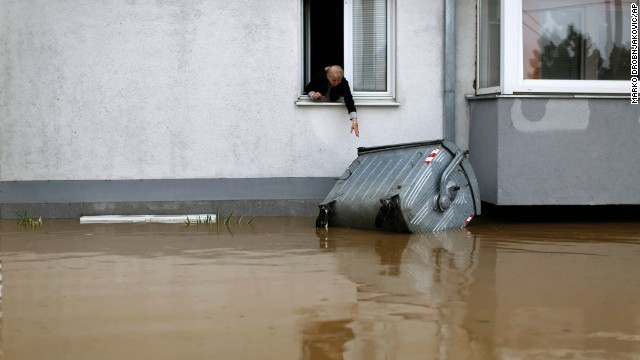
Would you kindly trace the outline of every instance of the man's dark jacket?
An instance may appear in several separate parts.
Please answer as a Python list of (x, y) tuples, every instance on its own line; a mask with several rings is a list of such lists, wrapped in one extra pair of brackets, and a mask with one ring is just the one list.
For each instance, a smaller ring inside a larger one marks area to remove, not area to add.
[[(344, 77), (341, 82), (337, 86), (333, 87), (329, 93), (329, 100), (333, 102), (337, 100), (341, 95), (344, 99), (345, 105), (347, 107), (348, 113), (356, 112), (356, 108), (353, 99), (348, 82)], [(323, 95), (327, 94), (329, 87), (329, 83), (326, 71), (322, 70), (315, 75), (312, 79), (304, 88), (305, 93), (312, 91), (321, 93)]]

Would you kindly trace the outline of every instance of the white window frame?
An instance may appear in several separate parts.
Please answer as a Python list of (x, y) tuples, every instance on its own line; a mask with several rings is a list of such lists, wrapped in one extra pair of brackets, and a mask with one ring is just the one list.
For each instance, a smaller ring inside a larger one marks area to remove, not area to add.
[[(387, 91), (383, 92), (354, 91), (353, 85), (353, 0), (344, 0), (344, 17), (343, 21), (344, 27), (344, 77), (350, 84), (353, 97), (355, 101), (361, 100), (367, 103), (383, 105), (387, 101), (392, 101), (395, 105), (396, 81), (396, 75), (395, 71), (396, 65), (396, 44), (395, 40), (396, 30), (396, 17), (395, 6), (396, 0), (386, 0), (387, 4), (387, 80), (386, 87)], [(310, 61), (309, 54), (303, 54), (309, 48), (305, 46), (310, 40), (308, 35), (306, 39), (302, 39), (301, 47), (303, 55), (300, 62), (301, 72), (301, 94), (304, 92), (304, 69), (309, 72), (310, 65), (304, 61)], [(301, 0), (302, 15), (301, 34), (309, 34), (304, 28), (309, 22), (309, 15), (308, 11), (304, 6), (304, 0)], [(299, 100), (309, 99), (307, 95), (300, 95)], [(307, 73), (307, 79), (313, 74)], [(381, 103), (376, 101), (384, 101)]]
[(576, 93), (599, 94), (628, 94), (631, 85), (630, 80), (556, 80), (524, 79), (523, 68), (523, 57), (522, 0), (501, 0), (501, 55), (500, 88), (477, 89), (478, 94), (494, 92), (498, 89), (502, 94), (509, 95), (523, 93)]
[[(387, 66), (386, 72), (387, 76), (386, 92), (374, 92), (356, 91), (352, 88), (352, 94), (354, 98), (371, 99), (393, 99), (395, 92), (395, 75), (392, 69), (395, 69), (395, 0), (386, 0), (387, 6)], [(353, 0), (345, 0), (344, 15), (344, 67), (345, 77), (350, 84), (354, 84), (353, 77)]]
[[(482, 25), (481, 23), (482, 19), (482, 13), (480, 1), (483, 0), (478, 0), (476, 9), (478, 10), (477, 13), (476, 30), (477, 38), (476, 65), (476, 94), (480, 95), (491, 94), (497, 94), (501, 93), (502, 86), (499, 84), (495, 86), (485, 87), (479, 87), (480, 75), (480, 65), (481, 61), (486, 61), (486, 59), (481, 59), (481, 53), (479, 50), (480, 46), (482, 46), (480, 37)], [(501, 63), (500, 70), (500, 82), (503, 77), (502, 70), (503, 69), (502, 62), (504, 57), (504, 53), (502, 44), (503, 40), (504, 42), (502, 29), (503, 23), (502, 17), (500, 20), (500, 37), (501, 35), (500, 55), (499, 55)], [(501, 12), (500, 17), (504, 16), (502, 4), (500, 8)]]

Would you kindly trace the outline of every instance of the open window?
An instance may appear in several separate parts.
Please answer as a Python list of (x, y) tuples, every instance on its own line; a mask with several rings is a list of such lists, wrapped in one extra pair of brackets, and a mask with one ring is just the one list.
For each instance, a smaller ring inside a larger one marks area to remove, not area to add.
[(330, 65), (340, 65), (344, 68), (345, 78), (349, 81), (354, 99), (393, 99), (395, 86), (393, 69), (394, 59), (393, 35), (394, 23), (393, 0), (303, 0), (304, 8), (304, 72), (303, 87), (315, 73)]

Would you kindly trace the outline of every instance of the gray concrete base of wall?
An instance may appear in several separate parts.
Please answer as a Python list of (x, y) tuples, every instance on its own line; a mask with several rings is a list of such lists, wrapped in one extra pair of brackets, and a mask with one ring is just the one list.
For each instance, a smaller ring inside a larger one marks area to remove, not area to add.
[(306, 200), (216, 200), (194, 201), (163, 201), (151, 202), (147, 201), (131, 202), (93, 202), (71, 203), (40, 203), (0, 204), (0, 219), (17, 219), (19, 214), (26, 214), (31, 217), (47, 219), (60, 218), (79, 218), (83, 216), (108, 215), (173, 215), (196, 214), (219, 214), (221, 217), (233, 212), (234, 217), (279, 216), (318, 216), (318, 205), (323, 199), (308, 199)]
[(237, 216), (315, 216), (318, 212), (318, 205), (334, 185), (335, 178), (261, 178), (259, 179), (196, 179), (164, 180), (102, 180), (80, 181), (22, 181), (0, 182), (0, 219), (14, 219), (25, 213), (31, 217), (54, 218), (78, 218), (82, 216), (105, 215), (176, 215), (208, 213), (228, 214), (232, 212)]

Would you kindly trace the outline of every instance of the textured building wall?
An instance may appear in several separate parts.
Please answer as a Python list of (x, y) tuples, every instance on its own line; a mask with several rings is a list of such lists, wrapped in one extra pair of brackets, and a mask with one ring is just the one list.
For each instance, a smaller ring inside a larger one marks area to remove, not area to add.
[(361, 138), (349, 134), (349, 121), (344, 106), (295, 106), (300, 87), (301, 1), (245, 1), (241, 2), (192, 0), (178, 1), (153, 0), (99, 1), (6, 0), (1, 3), (0, 44), (0, 115), (0, 181), (309, 177), (330, 177), (339, 175), (355, 157), (357, 147), (441, 138), (442, 134), (441, 112), (442, 108), (442, 6), (441, 2), (397, 1), (397, 93), (400, 107), (359, 107)]

